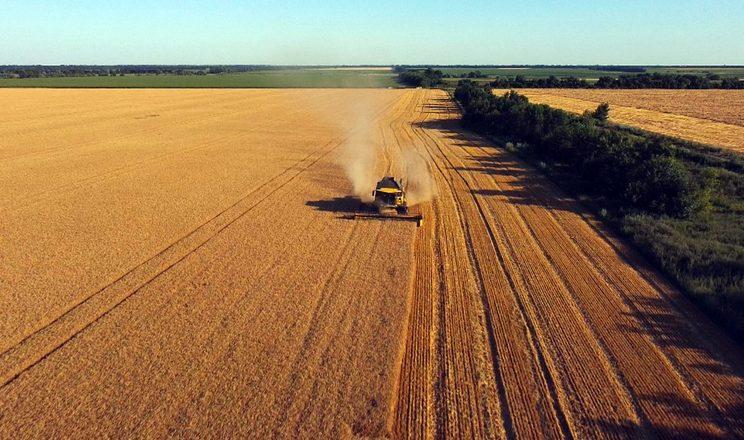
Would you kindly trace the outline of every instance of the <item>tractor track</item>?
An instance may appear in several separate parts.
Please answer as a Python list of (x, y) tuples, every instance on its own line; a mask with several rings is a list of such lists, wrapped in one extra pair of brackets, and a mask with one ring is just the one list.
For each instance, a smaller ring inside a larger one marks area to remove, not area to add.
[[(315, 164), (343, 144), (345, 138), (330, 142), (320, 149), (320, 153), (312, 152), (297, 162), (245, 194), (232, 204), (204, 222), (148, 259), (138, 264), (102, 288), (83, 298), (56, 318), (43, 325), (14, 344), (0, 351), (0, 369), (3, 373), (0, 377), (0, 389), (16, 380), (23, 372), (36, 365), (77, 335), (91, 326), (144, 287), (201, 248), (210, 240), (258, 206)], [(75, 317), (71, 316), (78, 308), (83, 307), (100, 295), (106, 296), (107, 291), (116, 289), (120, 284), (126, 284), (129, 278), (135, 278), (140, 270), (147, 271), (146, 265), (165, 266), (152, 274), (143, 275), (145, 281), (137, 284), (134, 289), (115, 296), (111, 306), (106, 306), (101, 314), (95, 314), (92, 319), (85, 319), (82, 327), (75, 329), (60, 341), (52, 326), (61, 326), (60, 321), (67, 318), (75, 322)], [(191, 237), (210, 227), (215, 227), (216, 230), (194, 244), (186, 247), (187, 251), (181, 255), (174, 255), (170, 260), (168, 254), (177, 246), (182, 245)], [(241, 210), (237, 207), (247, 202), (251, 196), (259, 192), (292, 171), (297, 171), (277, 186), (269, 190), (265, 195)], [(38, 357), (24, 352), (25, 346), (34, 347), (39, 343), (33, 339), (46, 337), (56, 341), (43, 344), (51, 347)], [(375, 120), (384, 115), (391, 107), (386, 107), (375, 116)], [(216, 224), (221, 217), (229, 217), (221, 224)], [(236, 209), (239, 211), (230, 217), (228, 212)]]
[[(39, 343), (33, 340), (54, 332), (53, 326), (72, 314), (80, 307), (85, 305), (99, 295), (105, 294), (108, 289), (113, 289), (120, 283), (124, 283), (130, 277), (135, 277), (138, 269), (163, 259), (170, 250), (201, 230), (208, 227), (221, 216), (231, 210), (267, 185), (295, 167), (291, 167), (241, 198), (237, 202), (210, 219), (183, 237), (132, 269), (103, 288), (86, 297), (58, 317), (32, 333), (26, 336), (19, 342), (0, 353), (0, 364), (4, 373), (0, 378), (0, 388), (10, 384), (25, 371), (33, 367), (80, 333), (88, 328), (161, 275), (182, 261), (205, 245), (209, 240), (237, 221), (295, 178), (297, 174), (305, 170), (320, 159), (319, 156), (306, 167), (272, 190), (222, 225), (218, 226), (217, 230), (195, 246), (189, 248), (187, 252), (180, 256), (174, 256), (175, 260), (167, 264), (163, 269), (145, 277), (145, 281), (132, 290), (119, 297), (100, 314), (94, 315), (93, 320), (86, 320), (84, 325), (63, 338), (61, 342), (55, 342), (51, 349), (45, 351), (38, 359), (30, 360), (18, 353), (24, 344), (35, 346)], [(8, 366), (20, 361), (20, 366)]]

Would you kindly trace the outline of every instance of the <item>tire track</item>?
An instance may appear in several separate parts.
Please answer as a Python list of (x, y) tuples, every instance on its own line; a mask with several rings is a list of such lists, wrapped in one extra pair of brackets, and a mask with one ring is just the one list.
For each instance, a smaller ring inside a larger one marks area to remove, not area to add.
[[(203, 246), (212, 238), (248, 213), (261, 203), (342, 144), (346, 138), (330, 142), (318, 152), (312, 152), (277, 175), (247, 193), (231, 205), (159, 252), (128, 271), (104, 287), (80, 300), (56, 318), (42, 325), (36, 330), (4, 349), (0, 354), (0, 372), (0, 389), (16, 379), (25, 371), (42, 361), (78, 334), (106, 315), (121, 303)], [(265, 196), (241, 210), (240, 205), (250, 203), (250, 197), (286, 175), (290, 176), (276, 187), (265, 193)], [(386, 113), (397, 101), (394, 101), (379, 111), (375, 117), (375, 121)], [(40, 355), (32, 350), (39, 345), (47, 347)], [(79, 321), (75, 321), (78, 315), (86, 316), (91, 314), (95, 317)], [(307, 160), (307, 165), (300, 165)], [(296, 173), (289, 175), (291, 171)]]
[[(292, 170), (293, 166), (258, 187), (229, 207), (147, 260), (141, 263), (103, 288), (84, 298), (57, 318), (51, 321), (0, 353), (0, 363), (3, 373), (0, 377), (0, 388), (9, 385), (25, 371), (36, 365), (77, 335), (105, 316), (133, 295), (202, 247), (212, 238), (248, 213), (319, 160), (321, 155), (276, 188), (267, 192), (266, 195), (228, 219), (221, 219), (243, 203), (248, 203), (249, 197), (270, 183)], [(39, 344), (47, 347), (40, 356), (32, 351)], [(82, 319), (83, 324), (76, 320), (78, 315), (93, 314), (93, 319)], [(116, 291), (121, 288), (126, 290), (117, 294)], [(179, 247), (184, 249), (182, 253), (178, 253)], [(310, 153), (302, 162), (315, 153)], [(339, 142), (332, 149), (338, 146)]]

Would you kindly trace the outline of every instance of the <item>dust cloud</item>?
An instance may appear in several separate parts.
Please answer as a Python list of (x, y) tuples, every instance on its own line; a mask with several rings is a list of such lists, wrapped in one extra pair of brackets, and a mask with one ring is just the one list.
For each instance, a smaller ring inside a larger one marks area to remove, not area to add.
[(409, 206), (429, 201), (436, 195), (436, 188), (426, 161), (412, 146), (405, 147), (397, 151), (389, 151), (381, 142), (374, 120), (372, 109), (374, 105), (362, 99), (345, 109), (349, 117), (345, 118), (347, 122), (342, 127), (346, 137), (337, 160), (351, 183), (353, 195), (360, 198), (364, 202), (371, 202), (373, 198), (372, 193), (377, 182), (386, 175), (392, 175), (402, 184), (407, 196)]
[(340, 161), (343, 167), (347, 177), (352, 185), (353, 194), (358, 197), (363, 201), (368, 202), (372, 200), (372, 192), (378, 179), (376, 175), (377, 163), (377, 156), (374, 143), (369, 135), (370, 131), (369, 127), (365, 125), (360, 125), (350, 132), (343, 146)]
[(404, 168), (404, 187), (406, 192), (409, 205), (411, 206), (432, 200), (436, 194), (436, 187), (432, 176), (424, 158), (413, 149), (409, 149), (402, 152), (401, 157)]

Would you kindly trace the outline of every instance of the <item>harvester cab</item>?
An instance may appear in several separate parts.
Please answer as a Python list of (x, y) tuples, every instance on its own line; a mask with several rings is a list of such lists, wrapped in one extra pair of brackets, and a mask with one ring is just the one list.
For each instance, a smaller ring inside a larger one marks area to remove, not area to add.
[(405, 193), (402, 187), (393, 177), (386, 176), (377, 183), (376, 188), (372, 193), (374, 200), (374, 204), (378, 212), (391, 211), (395, 211), (399, 214), (407, 214), (408, 208)]
[(362, 204), (353, 217), (360, 219), (404, 220), (408, 221), (415, 221), (419, 227), (423, 220), (421, 214), (410, 214), (405, 192), (402, 184), (397, 181), (394, 177), (386, 176), (381, 179), (376, 185), (375, 190), (371, 193), (374, 198), (371, 204)]

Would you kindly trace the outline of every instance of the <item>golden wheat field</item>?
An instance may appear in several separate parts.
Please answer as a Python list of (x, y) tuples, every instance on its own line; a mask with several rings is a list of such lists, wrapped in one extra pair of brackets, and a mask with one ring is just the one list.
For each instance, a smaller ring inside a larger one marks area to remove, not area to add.
[[(611, 105), (610, 120), (617, 123), (634, 126), (650, 131), (737, 151), (744, 151), (744, 90), (594, 90), (572, 89), (522, 89), (518, 91), (529, 98), (532, 102), (546, 104), (579, 114), (596, 108), (599, 103), (606, 102)], [(507, 90), (495, 90), (494, 93), (503, 93)]]
[[(421, 89), (391, 90), (156, 90), (4, 89), (0, 91), (0, 429), (0, 438), (110, 437), (307, 438), (627, 438), (672, 436), (727, 438), (744, 436), (744, 352), (637, 254), (538, 173), (516, 157), (459, 128), (457, 108), (444, 91)], [(384, 174), (411, 175), (410, 163), (422, 164), (431, 186), (415, 208), (424, 216), (424, 224), (350, 219), (367, 184)]]

